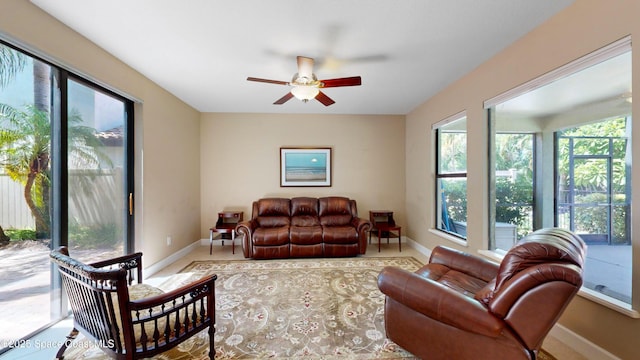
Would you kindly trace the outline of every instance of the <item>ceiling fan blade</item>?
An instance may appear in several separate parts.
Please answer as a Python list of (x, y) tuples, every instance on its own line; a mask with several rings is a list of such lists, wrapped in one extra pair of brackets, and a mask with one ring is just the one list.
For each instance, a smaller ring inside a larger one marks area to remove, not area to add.
[(274, 80), (251, 77), (248, 77), (247, 80), (250, 81), (261, 82), (274, 84), (283, 85), (289, 85), (289, 82)]
[(333, 79), (321, 80), (322, 86), (320, 86), (324, 88), (331, 87), (353, 86), (357, 86), (361, 85), (361, 78), (360, 76), (356, 76), (354, 77), (339, 78)]
[(336, 102), (327, 96), (327, 95), (320, 91), (316, 97), (314, 98), (326, 106), (329, 106), (335, 103)]
[(314, 59), (307, 57), (301, 56), (297, 56), (298, 73), (299, 77), (305, 77), (309, 79), (311, 79), (313, 75), (313, 73)]
[(280, 105), (284, 104), (286, 102), (292, 98), (293, 98), (293, 94), (290, 92), (279, 99), (275, 102), (272, 104)]

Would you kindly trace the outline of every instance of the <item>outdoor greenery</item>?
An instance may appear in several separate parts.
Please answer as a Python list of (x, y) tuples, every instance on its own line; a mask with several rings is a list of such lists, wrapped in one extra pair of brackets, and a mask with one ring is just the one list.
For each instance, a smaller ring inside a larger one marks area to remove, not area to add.
[[(496, 134), (496, 168), (500, 170), (507, 170), (516, 169), (513, 179), (505, 177), (496, 177), (496, 221), (514, 224), (518, 229), (518, 237), (522, 237), (531, 231), (531, 209), (533, 205), (532, 181), (533, 177), (533, 151), (532, 134)], [(466, 133), (450, 133), (441, 137), (441, 169), (466, 169)], [(467, 210), (467, 190), (466, 181), (450, 180), (442, 183), (446, 199), (448, 215), (456, 221), (466, 222)], [(463, 156), (459, 153), (464, 151)]]
[[(565, 130), (559, 133), (557, 161), (560, 193), (569, 188), (569, 154), (568, 137), (574, 137), (574, 155), (608, 155), (611, 144), (612, 166), (613, 207), (612, 220), (613, 244), (629, 243), (628, 222), (629, 210), (627, 188), (628, 174), (626, 154), (628, 144), (626, 140), (626, 118), (620, 117)], [(533, 201), (533, 134), (496, 134), (495, 151), (495, 165), (497, 173), (495, 187), (495, 221), (517, 225), (518, 239), (533, 231), (532, 217)], [(608, 197), (606, 192), (607, 186), (607, 173), (602, 161), (585, 161), (574, 161), (574, 203), (583, 205), (575, 210), (574, 221), (576, 231), (588, 234), (604, 234), (608, 232), (607, 212)], [(467, 193), (466, 182), (458, 181), (445, 181), (443, 187), (449, 216), (457, 221), (466, 221), (467, 207)], [(466, 158), (458, 153), (465, 149), (466, 136), (449, 136), (440, 145), (446, 147), (440, 153), (443, 166), (447, 169), (466, 168)], [(560, 223), (569, 224), (568, 214), (560, 206), (559, 211)]]
[(28, 229), (8, 229), (5, 231), (7, 235), (12, 241), (29, 240), (35, 240), (36, 238), (36, 233), (34, 230)]
[[(593, 155), (597, 157), (612, 156), (612, 178), (610, 182), (613, 198), (609, 200), (608, 189), (608, 178), (605, 159), (587, 159), (574, 162), (574, 182), (575, 186), (573, 203), (581, 205), (575, 209), (574, 223), (576, 231), (582, 233), (603, 235), (608, 233), (609, 225), (607, 212), (610, 204), (612, 204), (612, 244), (628, 244), (630, 240), (629, 226), (630, 190), (627, 185), (630, 170), (627, 166), (627, 152), (629, 144), (627, 140), (627, 118), (620, 117), (565, 130), (560, 133), (558, 161), (559, 187), (561, 194), (567, 193), (570, 186), (569, 140), (573, 138), (574, 155)], [(562, 202), (568, 201), (565, 196), (561, 196)], [(568, 213), (559, 215), (567, 217)]]
[(86, 249), (107, 248), (112, 248), (120, 243), (123, 236), (121, 228), (112, 223), (108, 224), (98, 224), (91, 226), (82, 225), (72, 221), (69, 225), (69, 239), (70, 245)]

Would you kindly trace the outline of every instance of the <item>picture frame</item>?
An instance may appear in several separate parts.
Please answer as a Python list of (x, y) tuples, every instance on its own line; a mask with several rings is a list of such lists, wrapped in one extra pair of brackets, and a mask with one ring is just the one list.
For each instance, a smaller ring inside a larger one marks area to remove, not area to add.
[(332, 149), (329, 147), (280, 147), (280, 187), (328, 187), (332, 186)]

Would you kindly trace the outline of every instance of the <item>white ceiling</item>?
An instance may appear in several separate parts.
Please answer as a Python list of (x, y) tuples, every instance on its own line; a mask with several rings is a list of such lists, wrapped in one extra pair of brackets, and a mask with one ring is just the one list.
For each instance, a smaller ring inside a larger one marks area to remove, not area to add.
[[(405, 114), (524, 35), (567, 6), (575, 0), (322, 0), (237, 0), (233, 1), (201, 0), (30, 0), (35, 4), (199, 111), (209, 112), (304, 113), (340, 114)], [(324, 89), (325, 93), (337, 102), (328, 108), (316, 101), (305, 103), (293, 99), (283, 105), (271, 104), (290, 90), (286, 86), (245, 81), (248, 76), (289, 81), (297, 70), (296, 55), (316, 58), (315, 72), (319, 80), (361, 75), (362, 86)]]

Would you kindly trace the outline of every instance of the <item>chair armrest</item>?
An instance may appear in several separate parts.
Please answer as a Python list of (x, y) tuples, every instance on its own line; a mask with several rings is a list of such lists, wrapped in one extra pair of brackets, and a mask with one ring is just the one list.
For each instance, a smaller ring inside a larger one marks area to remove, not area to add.
[[(128, 275), (128, 279), (127, 283), (131, 284), (135, 278), (139, 284), (142, 282), (142, 252), (136, 252), (138, 253), (129, 254), (118, 257), (111, 259), (96, 262), (89, 264), (91, 266), (97, 269), (105, 268), (114, 269), (123, 269), (127, 271)], [(134, 275), (135, 270), (135, 277)]]
[[(215, 320), (215, 281), (218, 275), (209, 275), (189, 284), (168, 292), (138, 300), (127, 301), (125, 308), (120, 310), (123, 317), (123, 330), (127, 339), (126, 332), (133, 331), (137, 338), (130, 336), (134, 343), (143, 344), (152, 343), (155, 348), (160, 348), (183, 340), (209, 326), (213, 327)], [(130, 317), (131, 325), (127, 330), (124, 317)]]
[(118, 257), (111, 259), (96, 262), (89, 264), (95, 268), (100, 268), (112, 265), (121, 264), (126, 265), (130, 263), (131, 261), (136, 260), (139, 265), (142, 257), (142, 252), (137, 253), (129, 254)]
[(440, 264), (452, 269), (480, 279), (486, 282), (489, 282), (497, 276), (499, 265), (486, 259), (463, 252), (444, 246), (438, 246), (433, 249), (430, 258), (429, 263)]
[(463, 330), (491, 337), (498, 337), (504, 327), (504, 322), (492, 315), (484, 305), (474, 299), (461, 294), (436, 282), (400, 268), (392, 267), (385, 267), (381, 272), (378, 278), (378, 287), (387, 296), (417, 312), (435, 320)]
[(133, 300), (129, 302), (132, 311), (138, 310), (149, 309), (170, 302), (183, 296), (189, 295), (193, 298), (184, 301), (190, 302), (194, 302), (194, 299), (199, 299), (208, 295), (208, 291), (212, 291), (212, 296), (217, 275), (209, 275), (191, 283), (168, 292), (138, 300)]

